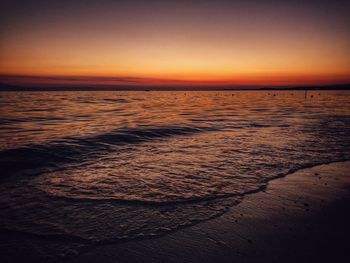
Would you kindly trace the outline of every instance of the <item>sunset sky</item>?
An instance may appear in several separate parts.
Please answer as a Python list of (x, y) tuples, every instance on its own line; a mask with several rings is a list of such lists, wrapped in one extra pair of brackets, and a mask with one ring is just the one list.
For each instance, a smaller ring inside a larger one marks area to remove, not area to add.
[(2, 1), (0, 16), (0, 81), (4, 83), (30, 85), (160, 85), (176, 86), (239, 85), (311, 85), (346, 83), (350, 83), (350, 1), (158, 1), (19, 1)]

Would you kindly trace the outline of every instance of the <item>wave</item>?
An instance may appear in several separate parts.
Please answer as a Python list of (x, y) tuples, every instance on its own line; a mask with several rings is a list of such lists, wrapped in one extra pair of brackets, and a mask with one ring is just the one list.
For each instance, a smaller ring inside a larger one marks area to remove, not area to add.
[[(349, 159), (339, 160), (309, 164), (297, 168), (291, 169), (288, 173), (276, 175), (268, 180), (261, 186), (253, 190), (237, 195), (231, 195), (226, 198), (207, 199), (201, 200), (205, 205), (201, 206), (199, 202), (175, 203), (166, 203), (166, 207), (163, 208), (157, 204), (148, 203), (130, 203), (126, 202), (125, 205), (130, 205), (132, 211), (137, 210), (141, 215), (150, 211), (165, 211), (169, 214), (178, 212), (179, 206), (184, 207), (188, 205), (192, 214), (186, 217), (187, 221), (176, 222), (177, 217), (171, 220), (175, 225), (164, 227), (150, 224), (150, 228), (142, 228), (144, 222), (138, 217), (139, 222), (133, 217), (133, 222), (136, 222), (138, 227), (137, 231), (128, 231), (124, 229), (118, 229), (108, 228), (108, 233), (99, 234), (94, 232), (92, 237), (89, 233), (81, 232), (83, 228), (87, 228), (87, 232), (91, 232), (91, 227), (88, 223), (91, 218), (86, 218), (82, 221), (76, 220), (73, 224), (84, 222), (84, 227), (77, 228), (72, 232), (67, 231), (62, 233), (53, 231), (41, 231), (41, 229), (26, 229), (26, 225), (22, 225), (18, 228), (14, 229), (1, 228), (0, 233), (7, 235), (12, 235), (28, 237), (43, 238), (46, 240), (64, 240), (68, 245), (75, 243), (95, 245), (114, 243), (160, 236), (177, 230), (186, 227), (192, 226), (196, 224), (219, 216), (226, 212), (231, 207), (237, 205), (242, 201), (244, 196), (265, 190), (270, 181), (284, 176), (291, 175), (301, 170), (308, 169), (321, 165), (349, 161)], [(121, 217), (126, 215), (126, 213), (120, 214), (123, 209), (123, 203), (117, 206), (113, 205), (112, 200), (103, 200), (106, 202), (100, 205), (109, 204), (107, 213), (116, 209), (115, 213)], [(210, 206), (211, 202), (205, 201), (212, 201), (212, 208), (217, 208), (209, 213), (199, 213), (205, 206)], [(77, 205), (84, 205), (84, 200), (76, 200), (78, 203), (70, 203), (75, 200), (72, 200), (64, 205), (71, 205), (75, 207)], [(153, 219), (152, 223), (158, 221), (160, 212), (156, 213), (150, 213)], [(93, 220), (103, 220), (109, 217), (100, 217), (102, 211), (98, 210), (97, 217)], [(128, 224), (122, 225), (114, 224), (114, 227), (119, 226), (129, 228)], [(51, 196), (49, 201), (54, 201)], [(91, 200), (86, 200), (91, 205)], [(98, 202), (94, 205), (98, 208)], [(235, 196), (239, 198), (231, 199)], [(112, 231), (122, 231), (115, 233)], [(93, 209), (91, 206), (87, 209)], [(104, 231), (102, 228), (98, 231)]]
[(95, 158), (105, 152), (115, 150), (116, 146), (120, 145), (141, 143), (142, 142), (169, 137), (185, 135), (190, 135), (198, 133), (217, 130), (217, 128), (209, 127), (173, 126), (164, 126), (160, 127), (117, 129), (104, 134), (98, 134), (93, 136), (83, 137), (70, 137), (58, 140), (48, 142), (44, 144), (29, 145), (18, 148), (0, 151), (0, 168), (2, 171), (2, 177), (23, 173), (34, 175), (59, 169), (63, 165), (61, 164), (83, 162)]
[(260, 183), (251, 188), (241, 192), (226, 192), (200, 196), (186, 197), (181, 196), (179, 199), (164, 199), (160, 200), (141, 197), (143, 198), (121, 198), (102, 195), (98, 196), (80, 195), (71, 195), (67, 192), (66, 194), (57, 192), (57, 187), (54, 191), (50, 191), (52, 185), (46, 182), (42, 185), (36, 185), (36, 187), (46, 193), (48, 193), (51, 198), (71, 202), (86, 202), (103, 203), (108, 202), (112, 203), (139, 206), (153, 206), (157, 207), (173, 205), (190, 204), (205, 202), (216, 201), (224, 199), (237, 197), (238, 198), (264, 190), (266, 188), (270, 181), (288, 176), (300, 171), (309, 169), (317, 166), (350, 161), (349, 157), (345, 158), (341, 158), (325, 161), (316, 161), (294, 166), (294, 167), (284, 172), (279, 173), (266, 178)]

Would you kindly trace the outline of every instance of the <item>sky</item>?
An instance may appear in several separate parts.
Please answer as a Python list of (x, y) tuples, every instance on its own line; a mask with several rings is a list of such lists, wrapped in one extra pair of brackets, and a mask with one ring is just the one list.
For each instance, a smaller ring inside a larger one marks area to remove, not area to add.
[(290, 85), (314, 85), (350, 83), (350, 1), (218, 1), (138, 1), (134, 0), (122, 1), (92, 0), (78, 1), (28, 1), (4, 0), (0, 13), (0, 82), (25, 85), (108, 85), (166, 86), (269, 85), (273, 86)]

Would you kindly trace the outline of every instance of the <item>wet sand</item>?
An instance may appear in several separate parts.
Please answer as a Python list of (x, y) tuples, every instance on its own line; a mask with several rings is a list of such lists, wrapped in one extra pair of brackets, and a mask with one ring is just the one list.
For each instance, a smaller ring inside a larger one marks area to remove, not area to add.
[(348, 259), (350, 248), (350, 207), (350, 161), (317, 166), (299, 171), (284, 178), (274, 180), (269, 183), (266, 190), (246, 196), (240, 204), (231, 208), (228, 212), (217, 218), (178, 231), (159, 238), (132, 241), (125, 243), (108, 245), (97, 247), (69, 260), (74, 263), (83, 262), (344, 262)]
[(349, 239), (350, 235), (350, 161), (317, 166), (312, 168), (302, 170), (282, 178), (270, 181), (266, 190), (251, 194), (246, 196), (241, 203), (233, 207), (226, 213), (214, 219), (200, 223), (191, 227), (184, 228), (161, 237), (151, 239), (135, 240), (123, 243), (103, 245), (95, 247), (82, 245), (77, 240), (76, 249), (72, 244), (72, 240), (59, 239), (45, 239), (35, 236), (4, 232), (0, 233), (0, 262), (68, 262), (72, 263), (91, 262), (120, 262), (124, 263), (143, 262), (221, 262), (347, 262), (350, 249)]

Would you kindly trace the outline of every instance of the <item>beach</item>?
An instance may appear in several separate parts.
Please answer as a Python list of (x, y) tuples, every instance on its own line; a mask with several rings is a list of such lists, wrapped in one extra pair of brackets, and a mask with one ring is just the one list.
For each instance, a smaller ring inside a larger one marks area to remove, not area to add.
[(346, 243), (348, 212), (349, 164), (343, 161), (350, 160), (350, 113), (347, 104), (350, 94), (346, 91), (311, 91), (308, 98), (300, 91), (194, 91), (183, 92), (155, 91), (150, 92), (112, 91), (71, 92), (3, 93), (0, 102), (6, 112), (1, 122), (0, 151), (0, 252), (1, 262), (145, 262), (251, 262), (309, 261), (315, 257), (320, 261), (330, 256), (341, 255)]
[(350, 161), (316, 166), (298, 171), (285, 177), (271, 181), (265, 190), (245, 196), (241, 203), (231, 208), (228, 212), (221, 216), (155, 239), (140, 240), (98, 247), (68, 261), (73, 263), (84, 262), (345, 262), (350, 248), (349, 238), (350, 230), (348, 223), (350, 219), (350, 213), (348, 205), (350, 200)]
[(0, 38), (0, 263), (213, 263), (348, 262), (350, 247), (350, 106), (350, 1), (260, 1), (228, 0), (206, 1), (129, 0), (85, 1), (4, 0), (1, 5)]

